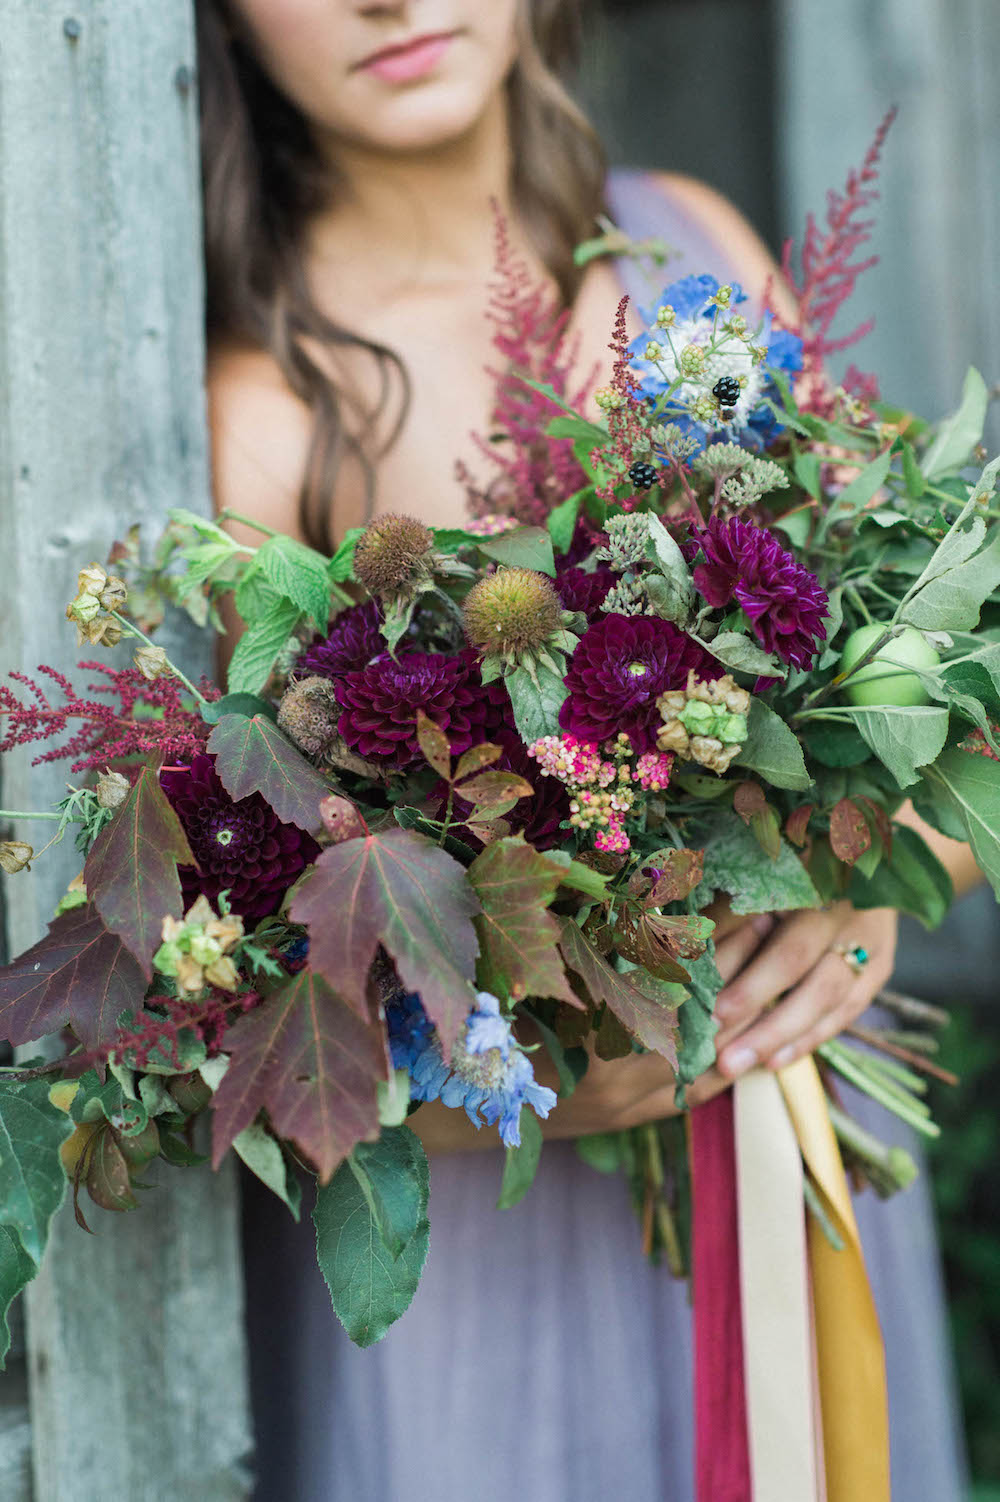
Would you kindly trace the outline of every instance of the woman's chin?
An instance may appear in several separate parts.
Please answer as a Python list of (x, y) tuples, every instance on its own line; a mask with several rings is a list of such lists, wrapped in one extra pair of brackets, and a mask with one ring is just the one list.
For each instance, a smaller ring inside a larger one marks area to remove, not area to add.
[(331, 122), (331, 134), (347, 140), (356, 147), (379, 153), (409, 155), (444, 150), (471, 137), (490, 115), (490, 100), (485, 100), (478, 90), (443, 82), (388, 96), (380, 89), (378, 101), (373, 99), (370, 106), (354, 113), (350, 133), (337, 128), (341, 122)]

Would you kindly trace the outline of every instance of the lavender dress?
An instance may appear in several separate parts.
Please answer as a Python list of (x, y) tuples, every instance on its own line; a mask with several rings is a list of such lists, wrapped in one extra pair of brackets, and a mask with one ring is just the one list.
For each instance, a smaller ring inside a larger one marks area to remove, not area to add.
[[(624, 1182), (586, 1168), (569, 1142), (546, 1143), (535, 1185), (518, 1207), (502, 1213), (494, 1209), (503, 1167), (500, 1149), (436, 1157), (431, 1168), (431, 1252), (412, 1307), (381, 1344), (362, 1352), (353, 1347), (336, 1320), (316, 1264), (309, 1213), (297, 1228), (255, 1180), (246, 1184), (246, 1255), (260, 1502), (644, 1502), (693, 1502), (691, 1330), (686, 1287), (644, 1261)], [(886, 1206), (862, 1195), (858, 1214), (888, 1351), (895, 1502), (961, 1502), (961, 1463), (951, 1395), (940, 1273), (926, 1181)], [(659, 186), (638, 173), (615, 173), (609, 191), (615, 217), (633, 236), (660, 235), (685, 254), (680, 270), (735, 277), (723, 247), (713, 242)], [(898, 1124), (864, 1101), (857, 1110), (884, 1137)], [(627, 287), (645, 304), (649, 288)]]

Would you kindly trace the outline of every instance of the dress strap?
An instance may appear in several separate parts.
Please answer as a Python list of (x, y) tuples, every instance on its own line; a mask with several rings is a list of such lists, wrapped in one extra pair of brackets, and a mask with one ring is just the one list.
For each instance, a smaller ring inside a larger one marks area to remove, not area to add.
[[(736, 269), (726, 248), (679, 199), (660, 175), (640, 169), (613, 169), (609, 174), (606, 189), (608, 207), (616, 224), (635, 240), (651, 237), (663, 238), (674, 253), (667, 264), (663, 281), (669, 282), (688, 274), (710, 273), (723, 282), (736, 279)], [(655, 299), (656, 291), (641, 266), (627, 257), (618, 262), (621, 283), (635, 304), (643, 308)]]

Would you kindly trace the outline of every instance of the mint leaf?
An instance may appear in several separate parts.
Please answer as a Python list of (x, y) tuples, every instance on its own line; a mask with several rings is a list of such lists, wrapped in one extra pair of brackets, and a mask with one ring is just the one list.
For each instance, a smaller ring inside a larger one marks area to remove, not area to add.
[(228, 691), (255, 694), (260, 692), (268, 681), (277, 658), (288, 642), (301, 615), (299, 607), (290, 600), (282, 598), (272, 603), (265, 614), (244, 632), (236, 646), (228, 671)]
[(676, 1106), (684, 1108), (685, 1086), (692, 1083), (713, 1065), (716, 1059), (715, 1038), (719, 1025), (714, 1016), (715, 999), (724, 985), (715, 961), (714, 945), (710, 939), (706, 952), (688, 964), (690, 979), (690, 995), (679, 1010), (679, 1035)]
[(394, 1226), (413, 1228), (396, 1256), (384, 1242), (376, 1218), (350, 1164), (344, 1162), (329, 1184), (318, 1189), (313, 1214), (317, 1237), (317, 1255), (334, 1310), (353, 1342), (364, 1348), (376, 1343), (409, 1306), (421, 1275), (429, 1243), (427, 1211), (429, 1192), (429, 1170), (421, 1142), (408, 1127), (384, 1129), (378, 1142), (364, 1155), (364, 1173), (377, 1184), (383, 1212)]
[(478, 546), (487, 556), (505, 565), (529, 569), (554, 577), (555, 571), (552, 540), (547, 529), (540, 527), (522, 527), (495, 537), (478, 539)]
[(277, 535), (267, 539), (258, 550), (252, 567), (260, 571), (279, 594), (294, 602), (300, 611), (312, 619), (321, 632), (326, 630), (330, 612), (330, 585), (327, 562), (322, 555), (299, 541), (285, 535)]

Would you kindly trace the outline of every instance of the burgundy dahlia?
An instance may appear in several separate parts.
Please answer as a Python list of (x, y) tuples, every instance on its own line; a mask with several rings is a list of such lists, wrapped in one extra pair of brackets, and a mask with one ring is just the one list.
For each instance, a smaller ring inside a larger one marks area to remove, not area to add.
[(602, 615), (601, 604), (616, 580), (615, 572), (606, 564), (599, 564), (591, 574), (578, 567), (569, 568), (557, 573), (554, 583), (564, 609), (568, 611), (578, 611), (584, 614), (591, 625)]
[(315, 675), (334, 680), (346, 673), (363, 669), (388, 647), (379, 629), (380, 616), (377, 602), (371, 601), (364, 604), (348, 607), (336, 617), (326, 638), (316, 637), (296, 661), (294, 672), (297, 677)]
[(770, 531), (735, 516), (724, 521), (711, 517), (699, 541), (706, 560), (693, 571), (694, 584), (710, 606), (721, 608), (736, 600), (750, 621), (755, 634), (765, 649), (796, 668), (808, 669), (827, 633), (822, 618), (828, 614), (828, 598), (817, 579), (783, 548)]
[(658, 618), (607, 613), (588, 629), (572, 655), (565, 680), (569, 695), (560, 711), (560, 726), (585, 741), (599, 743), (615, 738), (620, 731), (628, 734), (637, 755), (656, 749), (656, 734), (662, 723), (656, 704), (658, 695), (684, 686), (692, 668), (702, 679), (713, 680), (722, 673), (721, 665), (675, 626)]
[(185, 909), (202, 893), (215, 903), (220, 892), (228, 890), (232, 911), (253, 922), (276, 912), (287, 889), (320, 851), (313, 838), (295, 826), (284, 824), (257, 792), (235, 802), (218, 778), (210, 755), (196, 755), (189, 766), (164, 768), (160, 774), (161, 785), (185, 830), (199, 868), (179, 867)]
[(360, 671), (350, 672), (336, 682), (336, 694), (343, 711), (337, 729), (349, 746), (363, 757), (379, 759), (401, 769), (421, 758), (416, 731), (416, 714), (419, 708), (446, 733), (455, 755), (487, 739), (485, 732), (489, 708), (472, 654), (448, 655), (411, 651), (396, 659), (386, 654)]

